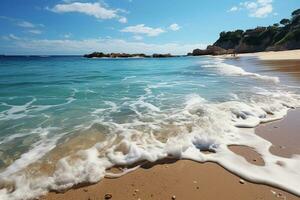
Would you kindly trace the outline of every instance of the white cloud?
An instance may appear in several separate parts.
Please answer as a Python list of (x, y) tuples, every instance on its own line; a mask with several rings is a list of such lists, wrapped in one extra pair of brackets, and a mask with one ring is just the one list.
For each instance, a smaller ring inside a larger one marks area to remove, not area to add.
[(50, 10), (57, 13), (62, 13), (75, 12), (82, 13), (87, 15), (92, 16), (98, 19), (117, 19), (122, 23), (126, 23), (127, 21), (126, 17), (119, 16), (118, 12), (124, 12), (123, 10), (119, 9), (110, 9), (103, 6), (99, 3), (97, 2), (93, 3), (89, 3), (73, 2), (74, 3), (58, 4), (56, 5), (51, 9)]
[(20, 40), (21, 38), (16, 36), (13, 34), (8, 34), (10, 35), (2, 36), (2, 39), (9, 41), (10, 40)]
[(44, 27), (44, 25), (42, 24), (35, 24), (31, 22), (16, 18), (9, 17), (5, 16), (0, 16), (0, 19), (9, 21), (10, 22), (20, 27), (25, 28), (31, 28)]
[(26, 28), (34, 28), (35, 26), (35, 25), (27, 21), (22, 21), (16, 24), (18, 25), (18, 26)]
[(138, 40), (138, 41), (143, 40), (143, 37), (138, 35), (133, 36), (133, 39)]
[(42, 31), (37, 29), (32, 29), (27, 31), (30, 33), (35, 34), (37, 35), (42, 33)]
[(255, 2), (243, 2), (242, 1), (241, 6), (243, 6), (247, 9), (249, 10), (253, 10), (258, 8), (258, 4)]
[(139, 25), (125, 27), (125, 28), (120, 31), (123, 32), (127, 32), (137, 34), (144, 34), (148, 36), (158, 36), (160, 34), (165, 32), (166, 31), (161, 28), (156, 28), (148, 27), (143, 24), (137, 24)]
[(62, 36), (67, 39), (71, 37), (73, 35), (71, 33), (67, 33)]
[[(43, 32), (40, 30), (39, 29), (46, 26), (42, 25), (44, 24), (35, 24), (31, 23), (31, 22), (16, 18), (13, 18), (5, 16), (0, 16), (0, 19), (6, 20), (14, 24), (15, 25), (20, 27), (24, 29), (24, 33), (25, 32), (33, 34), (40, 34)], [(13, 39), (13, 37), (11, 37), (7, 39)]]
[(242, 2), (238, 5), (240, 6), (233, 6), (230, 10), (229, 8), (228, 12), (232, 12), (244, 9), (248, 11), (250, 17), (262, 18), (266, 17), (273, 12), (273, 4), (272, 6), (273, 0), (256, 0), (254, 1), (250, 1)]
[(233, 6), (232, 8), (227, 11), (228, 12), (234, 12), (239, 10), (240, 9), (236, 6)]
[(153, 53), (164, 53), (181, 54), (185, 54), (191, 51), (196, 48), (205, 48), (207, 44), (185, 44), (175, 43), (155, 44), (140, 42), (131, 42), (124, 40), (120, 39), (104, 38), (98, 39), (74, 40), (65, 39), (61, 40), (53, 40), (43, 39), (39, 40), (35, 39), (12, 40), (11, 49), (7, 49), (6, 52), (0, 52), (1, 53), (7, 53), (11, 52), (15, 54), (36, 54), (40, 55), (53, 54), (77, 54), (81, 55), (87, 53), (95, 51), (103, 51), (107, 53), (112, 52), (140, 53), (152, 54)]
[(118, 21), (121, 23), (127, 23), (127, 18), (125, 17), (120, 17)]
[(173, 31), (178, 31), (181, 27), (176, 23), (174, 23), (170, 25), (169, 28), (169, 29)]

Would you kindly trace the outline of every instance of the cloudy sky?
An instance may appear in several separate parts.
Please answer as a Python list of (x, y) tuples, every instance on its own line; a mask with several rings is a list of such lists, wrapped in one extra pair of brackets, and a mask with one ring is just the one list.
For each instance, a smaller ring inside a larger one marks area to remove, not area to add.
[(44, 55), (71, 54), (82, 54), (94, 51), (140, 53), (163, 53), (184, 54), (195, 48), (203, 48), (215, 41), (221, 31), (252, 28), (258, 26), (265, 26), (273, 24), (284, 18), (289, 18), (291, 12), (300, 7), (300, 0), (183, 0), (0, 0), (0, 54), (40, 54)]

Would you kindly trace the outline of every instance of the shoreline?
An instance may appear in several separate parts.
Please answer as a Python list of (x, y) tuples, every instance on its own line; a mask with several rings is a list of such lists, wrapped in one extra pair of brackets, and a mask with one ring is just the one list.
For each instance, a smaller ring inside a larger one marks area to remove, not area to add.
[(257, 60), (264, 61), (280, 61), (282, 62), (294, 60), (300, 60), (300, 50), (288, 50), (284, 51), (269, 51), (250, 53), (238, 53), (234, 56), (231, 55), (233, 54), (228, 54), (213, 56), (215, 57), (231, 59), (235, 59), (241, 57), (255, 57), (259, 59)]
[[(218, 164), (210, 162), (200, 163), (189, 160), (166, 160), (146, 164), (136, 170), (118, 178), (105, 178), (97, 183), (89, 185), (78, 185), (62, 193), (51, 192), (40, 198), (43, 200), (67, 200), (71, 199), (94, 200), (103, 199), (112, 196), (112, 199), (137, 199), (141, 200), (150, 199), (197, 199), (201, 198), (208, 199), (262, 199), (266, 200), (271, 199), (298, 199), (300, 197), (280, 189), (266, 185), (249, 182), (230, 172)], [(300, 149), (296, 147), (300, 145), (299, 136), (294, 132), (300, 129), (300, 124), (298, 119), (300, 119), (300, 109), (291, 109), (283, 119), (261, 124), (255, 128), (255, 134), (273, 143), (273, 145), (270, 150), (272, 154), (288, 158), (296, 154), (300, 154)], [(252, 164), (260, 166), (265, 164), (263, 160), (258, 153), (249, 147), (241, 146), (231, 146), (230, 149), (235, 153), (243, 157)], [(289, 56), (283, 56), (281, 60), (296, 60), (294, 56), (300, 54), (300, 50), (296, 50), (296, 54), (293, 50), (288, 52)], [(253, 56), (257, 57), (262, 61), (270, 59), (270, 52), (267, 52), (268, 56), (264, 58), (264, 53), (241, 55), (244, 56)], [(284, 55), (288, 55), (285, 51)], [(279, 160), (278, 165), (281, 164)]]
[[(117, 178), (110, 178), (106, 177), (97, 183), (93, 184), (81, 184), (61, 193), (57, 192), (50, 192), (39, 199), (44, 200), (69, 200), (73, 199), (92, 200), (98, 200), (105, 199), (105, 195), (112, 195), (112, 199), (138, 199), (142, 200), (146, 199), (172, 199), (175, 195), (176, 199), (197, 199), (200, 197), (206, 199), (231, 199), (238, 198), (247, 200), (256, 199), (262, 199), (267, 200), (276, 198), (281, 199), (299, 199), (299, 197), (284, 190), (271, 186), (248, 181), (232, 173), (218, 164), (211, 162), (200, 163), (195, 161), (189, 160), (165, 159), (152, 163), (148, 162), (137, 169), (122, 176)], [(269, 138), (270, 129), (281, 130), (281, 137), (284, 136), (283, 132), (290, 132), (289, 126), (292, 125), (300, 128), (300, 124), (295, 116), (300, 117), (300, 109), (290, 110), (283, 119), (262, 124), (255, 128), (256, 134), (266, 139)], [(229, 146), (230, 150), (243, 157), (252, 164), (260, 166), (264, 166), (264, 161), (257, 152), (250, 148), (245, 146)], [(285, 157), (291, 157), (291, 149), (277, 148), (274, 154)], [(298, 136), (293, 133), (294, 138), (289, 138), (295, 142)], [(280, 145), (281, 140), (277, 141), (276, 145)], [(287, 149), (289, 154), (285, 154)], [(119, 170), (115, 168), (112, 170)]]
[(300, 50), (288, 50), (284, 51), (269, 51), (263, 52), (251, 53), (239, 54), (237, 55), (248, 56), (255, 56), (259, 58), (259, 60), (266, 61), (274, 60), (278, 61), (295, 60), (300, 60)]

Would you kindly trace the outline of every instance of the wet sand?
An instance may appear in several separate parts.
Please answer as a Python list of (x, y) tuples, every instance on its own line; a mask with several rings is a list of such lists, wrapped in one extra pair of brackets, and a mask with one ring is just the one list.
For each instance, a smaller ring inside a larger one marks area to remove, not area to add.
[(273, 145), (269, 151), (274, 154), (285, 157), (290, 157), (295, 154), (300, 155), (300, 109), (290, 110), (287, 116), (281, 120), (265, 124), (260, 125), (256, 130), (256, 134), (271, 142)]
[[(199, 163), (187, 160), (166, 160), (152, 164), (148, 163), (136, 170), (119, 178), (112, 179), (106, 178), (95, 184), (91, 185), (81, 185), (62, 193), (51, 192), (40, 199), (47, 200), (101, 200), (111, 196), (111, 199), (122, 200), (136, 199), (145, 200), (157, 200), (178, 199), (190, 200), (197, 199), (221, 199), (225, 200), (240, 199), (246, 200), (261, 199), (267, 200), (276, 199), (300, 199), (299, 197), (281, 190), (265, 185), (250, 183), (231, 173), (217, 164), (209, 162), (205, 163)], [(293, 110), (282, 120), (260, 125), (256, 130), (256, 133), (274, 144), (270, 151), (275, 154), (282, 156), (290, 156), (293, 154), (300, 153), (300, 135), (296, 133), (300, 128), (300, 110)], [(234, 152), (246, 158), (247, 161), (256, 165), (264, 165), (264, 161), (257, 152), (248, 147), (242, 146), (231, 146), (230, 149)]]
[(157, 164), (153, 166), (146, 166), (124, 176), (116, 179), (105, 179), (97, 184), (76, 189), (72, 189), (64, 193), (59, 194), (53, 193), (48, 194), (44, 199), (51, 200), (73, 200), (77, 199), (88, 200), (100, 200), (105, 199), (105, 196), (112, 195), (111, 199), (122, 200), (136, 199), (145, 200), (156, 200), (179, 199), (185, 200), (212, 199), (217, 199), (230, 200), (235, 199), (240, 200), (267, 199), (299, 199), (299, 198), (284, 191), (263, 185), (254, 184), (243, 180), (227, 171), (218, 165), (213, 163), (208, 163), (202, 164), (186, 160), (182, 160), (172, 163)]

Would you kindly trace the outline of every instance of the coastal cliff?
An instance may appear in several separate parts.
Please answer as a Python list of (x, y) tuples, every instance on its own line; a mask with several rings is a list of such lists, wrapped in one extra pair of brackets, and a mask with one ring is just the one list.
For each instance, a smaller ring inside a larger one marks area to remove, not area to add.
[(192, 53), (187, 54), (192, 56), (201, 55), (216, 55), (238, 53), (249, 53), (265, 51), (272, 51), (289, 50), (300, 49), (300, 9), (296, 9), (292, 14), (290, 19), (283, 19), (279, 22), (267, 27), (257, 27), (253, 29), (243, 30), (238, 30), (225, 32), (221, 32), (218, 40), (214, 44), (209, 46), (205, 50), (195, 49)]

